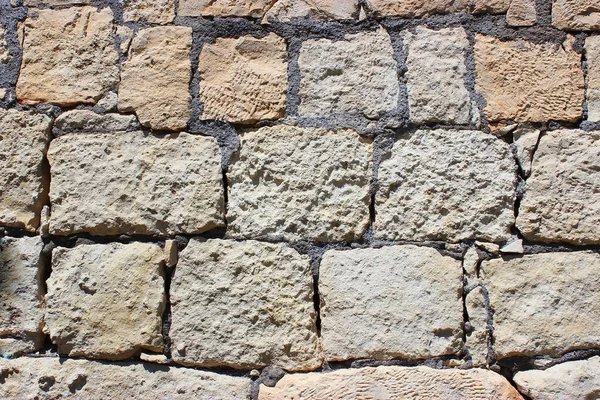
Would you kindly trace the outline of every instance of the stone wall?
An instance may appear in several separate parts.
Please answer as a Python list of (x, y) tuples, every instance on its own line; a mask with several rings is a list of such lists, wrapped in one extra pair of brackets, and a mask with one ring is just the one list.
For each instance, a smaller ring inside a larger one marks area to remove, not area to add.
[(0, 0), (0, 355), (0, 398), (314, 399), (596, 399), (600, 392), (600, 2), (595, 0), (323, 0)]

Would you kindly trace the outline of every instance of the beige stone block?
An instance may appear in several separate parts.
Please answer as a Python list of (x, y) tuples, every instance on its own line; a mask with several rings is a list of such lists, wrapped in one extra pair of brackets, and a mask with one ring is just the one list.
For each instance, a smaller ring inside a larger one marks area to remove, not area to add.
[(164, 24), (171, 23), (175, 17), (175, 0), (125, 0), (123, 14), (124, 21), (139, 22), (139, 21), (151, 23)]
[(553, 0), (552, 13), (552, 24), (559, 29), (581, 31), (600, 30), (600, 3), (596, 0)]
[(600, 36), (590, 36), (586, 38), (585, 45), (585, 54), (587, 62), (587, 89), (586, 96), (588, 112), (587, 121), (600, 122)]
[(265, 14), (263, 23), (270, 21), (288, 22), (299, 19), (310, 19), (322, 21), (345, 20), (354, 19), (358, 16), (359, 8), (358, 0), (323, 0), (319, 1), (311, 0), (278, 0), (272, 5)]
[(273, 0), (184, 0), (180, 0), (177, 14), (180, 16), (203, 16), (207, 17), (211, 16), (218, 17), (244, 17), (261, 18), (269, 7)]
[(53, 132), (54, 136), (58, 136), (68, 133), (90, 133), (113, 132), (120, 132), (131, 131), (141, 129), (135, 115), (123, 115), (114, 113), (102, 114), (98, 114), (92, 111), (86, 110), (70, 110), (57, 117), (53, 125)]
[(528, 26), (532, 26), (536, 24), (537, 17), (536, 4), (536, 0), (512, 0), (506, 16), (507, 24), (508, 26), (523, 27)]
[(500, 14), (506, 12), (509, 7), (511, 0), (412, 0), (367, 0), (367, 3), (377, 17), (402, 17), (409, 18), (422, 17), (437, 14), (443, 14), (463, 12), (468, 12), (476, 14), (485, 13)]
[(474, 367), (484, 367), (488, 365), (488, 347), (490, 339), (488, 324), (488, 312), (486, 308), (486, 302), (482, 287), (476, 287), (467, 294), (465, 301), (466, 310), (469, 317), (469, 323), (472, 329), (466, 335), (466, 341), (465, 345), (470, 355)]

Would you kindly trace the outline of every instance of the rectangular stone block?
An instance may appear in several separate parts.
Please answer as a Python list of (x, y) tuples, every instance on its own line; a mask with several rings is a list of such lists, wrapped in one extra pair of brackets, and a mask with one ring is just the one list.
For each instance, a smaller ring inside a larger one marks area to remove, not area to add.
[(550, 253), (524, 256), (505, 260), (497, 259), (483, 262), (481, 266), (483, 281), (488, 290), (494, 315), (495, 352), (499, 359), (516, 356), (526, 356), (543, 355), (557, 357), (570, 350), (600, 347), (600, 322), (597, 311), (600, 306), (600, 254), (590, 251), (566, 253)]
[(552, 11), (552, 22), (554, 26), (560, 29), (567, 30), (581, 31), (600, 30), (600, 2), (597, 0), (553, 0)]
[(45, 321), (52, 340), (57, 346), (60, 354), (76, 357), (80, 356), (90, 358), (115, 360), (128, 358), (138, 354), (143, 349), (159, 352), (163, 351), (162, 320), (166, 299), (164, 291), (164, 254), (158, 245), (139, 243), (126, 244), (112, 243), (107, 245), (81, 245), (71, 249), (58, 247), (52, 253), (52, 272), (47, 284)]
[(41, 209), (47, 201), (48, 185), (48, 175), (44, 163), (44, 158), (50, 138), (51, 119), (45, 115), (32, 112), (23, 112), (12, 109), (8, 110), (0, 109), (0, 172), (0, 225), (10, 227), (23, 228), (30, 232), (34, 232), (39, 226)]
[(587, 121), (600, 122), (600, 36), (590, 36), (586, 38), (585, 45), (585, 52), (587, 63), (587, 87), (586, 96), (588, 112)]
[(600, 184), (597, 173), (600, 169), (600, 133), (575, 130), (558, 130), (546, 132), (541, 138), (533, 160), (532, 172), (526, 183), (524, 196), (521, 202), (516, 226), (528, 240), (547, 242), (564, 242), (579, 245), (600, 244)]
[(246, 17), (261, 18), (270, 5), (274, 1), (270, 0), (246, 0), (242, 1), (236, 0), (180, 0), (177, 14), (180, 16), (203, 16), (207, 17), (211, 16), (218, 17)]
[(474, 367), (484, 367), (488, 365), (488, 358), (490, 338), (488, 327), (488, 311), (486, 308), (486, 300), (482, 287), (477, 287), (468, 293), (465, 299), (466, 310), (469, 317), (469, 322), (471, 326), (471, 330), (466, 334), (466, 348), (468, 351)]
[(369, 223), (370, 183), (373, 171), (372, 141), (350, 130), (330, 131), (323, 129), (287, 126), (263, 127), (256, 131), (242, 133), (240, 150), (233, 157), (228, 174), (228, 236), (237, 238), (280, 240), (350, 241), (360, 239)]
[(264, 15), (263, 23), (270, 21), (288, 22), (300, 19), (310, 19), (322, 21), (343, 20), (355, 19), (358, 15), (359, 9), (359, 5), (357, 0), (322, 0), (317, 2), (313, 0), (278, 0), (272, 5)]
[(514, 224), (514, 207), (517, 178), (517, 169), (512, 152), (508, 144), (492, 135), (477, 131), (439, 130), (423, 130), (399, 136), (391, 151), (380, 165), (378, 175), (378, 191), (375, 197), (375, 238), (387, 240), (441, 240), (453, 242), (476, 239), (493, 242), (508, 240), (511, 236), (511, 228)]
[(209, 240), (193, 239), (181, 253), (171, 286), (172, 322), (170, 333), (173, 360), (181, 365), (207, 367), (229, 367), (243, 369), (259, 368), (269, 365), (283, 368), (289, 371), (312, 370), (320, 367), (323, 359), (320, 343), (316, 330), (316, 315), (313, 302), (313, 282), (309, 258), (282, 244), (272, 244), (253, 241), (239, 242), (228, 240)]
[(68, 235), (84, 232), (99, 236), (121, 234), (168, 235), (201, 233), (224, 225), (223, 210), (224, 206), (220, 151), (215, 139), (186, 133), (174, 134), (164, 137), (144, 134), (140, 131), (114, 134), (74, 134), (62, 136), (52, 141), (48, 154), (52, 175), (50, 194), (52, 213), (50, 221), (50, 233), (58, 235)]
[(583, 116), (584, 87), (584, 78), (581, 66), (581, 56), (573, 48), (576, 39), (571, 35), (563, 44), (550, 43), (536, 44), (524, 40), (504, 41), (489, 36), (476, 35), (475, 52), (477, 79), (476, 85), (478, 91), (485, 99), (487, 103), (484, 112), (489, 121), (512, 120), (519, 122), (546, 122), (551, 120), (575, 122)]
[(125, 21), (138, 22), (144, 22), (162, 24), (167, 24), (172, 22), (175, 17), (175, 0), (125, 0), (124, 3), (123, 17)]
[(463, 12), (468, 12), (476, 14), (485, 13), (500, 14), (506, 12), (512, 0), (414, 0), (367, 0), (367, 3), (377, 17), (402, 17), (409, 18), (422, 17), (437, 14), (443, 14)]
[(463, 319), (462, 292), (462, 269), (460, 261), (442, 255), (435, 249), (408, 245), (387, 247), (379, 249), (333, 250), (325, 253), (321, 262), (319, 280), (323, 347), (327, 361), (340, 361), (363, 358), (390, 359), (395, 357), (422, 359), (451, 354), (458, 354), (462, 348), (462, 325)]

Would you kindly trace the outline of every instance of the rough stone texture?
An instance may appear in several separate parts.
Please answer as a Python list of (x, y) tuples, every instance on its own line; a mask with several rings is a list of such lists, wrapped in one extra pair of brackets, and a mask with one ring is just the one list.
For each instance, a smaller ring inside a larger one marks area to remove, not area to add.
[(357, 0), (278, 0), (266, 13), (263, 22), (273, 21), (288, 22), (297, 19), (309, 18), (313, 20), (325, 21), (355, 19), (359, 11), (359, 5)]
[(441, 370), (424, 367), (409, 368), (405, 367), (367, 367), (369, 368), (339, 370), (328, 373), (318, 373), (287, 375), (280, 380), (274, 388), (260, 386), (259, 400), (303, 399), (310, 400), (326, 399), (333, 400), (359, 399), (370, 400), (414, 399), (425, 400), (452, 399), (470, 400), (472, 399), (523, 400), (519, 394), (503, 376), (490, 371), (481, 369), (463, 370), (453, 369)]
[(488, 323), (488, 313), (486, 308), (485, 297), (481, 288), (477, 287), (467, 294), (465, 302), (466, 308), (469, 318), (469, 322), (471, 326), (471, 330), (466, 337), (466, 347), (471, 357), (472, 362), (474, 367), (487, 366), (489, 336)]
[(228, 236), (239, 238), (261, 238), (271, 240), (351, 241), (359, 239), (369, 224), (369, 185), (372, 174), (372, 141), (350, 130), (330, 131), (320, 128), (302, 128), (289, 126), (264, 127), (256, 131), (241, 133), (241, 149), (233, 157), (228, 174)]
[(512, 0), (506, 16), (507, 25), (517, 27), (532, 26), (536, 24), (537, 17), (536, 4), (536, 0)]
[(119, 82), (118, 54), (114, 44), (114, 34), (113, 15), (110, 7), (97, 11), (95, 7), (87, 6), (56, 10), (30, 10), (24, 26), (23, 58), (16, 90), (19, 101), (26, 104), (43, 103), (51, 103), (63, 106), (70, 106), (80, 103), (95, 103), (106, 91)]
[(570, 35), (563, 45), (554, 43), (536, 44), (522, 40), (504, 42), (490, 36), (476, 35), (475, 52), (477, 79), (477, 89), (483, 96), (487, 102), (484, 112), (490, 122), (506, 119), (521, 122), (545, 122), (549, 120), (576, 121), (582, 117), (584, 96), (584, 78), (581, 66), (581, 55), (573, 50), (574, 38)]
[(415, 35), (407, 30), (403, 38), (407, 70), (406, 74), (410, 119), (415, 124), (441, 122), (451, 124), (469, 124), (472, 105), (470, 94), (465, 85), (467, 72), (465, 61), (466, 52), (470, 46), (464, 28), (452, 28), (436, 31), (417, 26)]
[(208, 372), (149, 364), (117, 363), (108, 364), (94, 361), (46, 357), (42, 358), (22, 358), (15, 360), (0, 360), (0, 374), (3, 378), (3, 382), (0, 386), (0, 397), (5, 398), (39, 399), (43, 400), (58, 399), (159, 399), (238, 400), (247, 398), (250, 380), (246, 378), (226, 376)]
[(397, 64), (393, 56), (394, 52), (390, 37), (382, 28), (375, 31), (346, 35), (344, 41), (334, 41), (327, 39), (308, 40), (303, 43), (298, 60), (301, 77), (299, 114), (306, 117), (325, 117), (335, 114), (362, 113), (368, 118), (375, 119), (397, 108), (399, 96), (399, 86), (397, 74)]
[(290, 371), (315, 369), (321, 366), (322, 354), (316, 331), (316, 315), (313, 304), (313, 282), (309, 258), (282, 244), (274, 244), (251, 241), (241, 242), (213, 239), (206, 241), (192, 239), (189, 244), (181, 253), (171, 286), (172, 322), (170, 333), (173, 360), (184, 365), (210, 367), (223, 366), (246, 369), (263, 367), (269, 365), (283, 368)]
[(585, 31), (590, 30), (600, 30), (600, 3), (596, 0), (553, 0), (552, 15), (552, 24), (560, 29), (569, 30)]
[(53, 127), (53, 134), (56, 136), (66, 133), (74, 132), (75, 133), (93, 133), (108, 132), (131, 131), (141, 128), (134, 115), (106, 114), (97, 114), (92, 111), (86, 110), (71, 110), (60, 115), (55, 121)]
[(0, 64), (5, 64), (9, 63), (12, 58), (10, 54), (7, 42), (5, 37), (6, 33), (5, 29), (0, 26)]
[(161, 24), (167, 24), (173, 21), (175, 17), (175, 0), (124, 0), (124, 6), (123, 17), (125, 21), (131, 21), (136, 22), (140, 21)]
[(362, 358), (390, 359), (396, 357), (422, 359), (443, 355), (459, 353), (463, 346), (461, 324), (463, 320), (462, 289), (462, 269), (460, 261), (442, 255), (435, 249), (408, 245), (388, 247), (379, 249), (333, 250), (325, 253), (320, 266), (319, 285), (321, 303), (322, 337), (325, 356), (328, 361), (339, 361)]
[(246, 35), (236, 39), (230, 38), (217, 38), (214, 44), (204, 44), (199, 59), (200, 86), (199, 91), (203, 107), (202, 119), (207, 120), (216, 119), (233, 123), (248, 124), (263, 120), (281, 119), (285, 112), (288, 83), (287, 70), (287, 47), (283, 38), (272, 33), (261, 39)]
[(566, 242), (579, 245), (588, 244), (600, 244), (600, 182), (597, 177), (600, 166), (600, 133), (575, 130), (558, 130), (546, 133), (541, 139), (534, 157), (532, 173), (526, 184), (526, 189), (517, 220), (517, 228), (528, 240), (547, 242)]
[(536, 370), (519, 372), (515, 375), (514, 380), (521, 392), (533, 400), (579, 399), (597, 399), (600, 392), (600, 357), (596, 356), (586, 360), (568, 362), (554, 366), (544, 371)]
[(120, 111), (135, 112), (142, 125), (157, 130), (181, 130), (185, 128), (191, 115), (191, 95), (189, 89), (191, 74), (190, 54), (192, 42), (192, 27), (171, 26), (150, 28), (139, 31), (133, 39), (129, 51), (128, 59), (122, 66), (118, 106)]
[(91, 4), (94, 0), (23, 0), (23, 4), (27, 6), (65, 6), (80, 5)]
[(499, 259), (483, 262), (481, 266), (481, 274), (490, 296), (491, 307), (494, 311), (494, 326), (495, 348), (498, 357), (543, 355), (558, 356), (567, 351), (576, 349), (600, 347), (600, 322), (597, 316), (597, 311), (600, 306), (600, 253), (588, 252), (552, 253), (529, 255), (505, 260)]
[(378, 176), (379, 189), (375, 199), (375, 236), (380, 239), (393, 240), (443, 240), (453, 242), (472, 239), (479, 239), (493, 242), (506, 240), (511, 237), (510, 229), (514, 222), (513, 210), (517, 178), (516, 167), (509, 145), (491, 135), (476, 131), (435, 130), (431, 131), (420, 130), (414, 133), (399, 136), (389, 155), (380, 165)]
[(173, 235), (182, 233), (197, 234), (224, 225), (222, 177), (219, 148), (215, 139), (184, 133), (160, 137), (139, 132), (113, 134), (66, 135), (53, 140), (48, 153), (52, 175), (50, 194), (52, 209), (50, 228), (51, 234), (66, 235), (85, 232), (95, 235), (115, 235), (120, 233)]
[(162, 317), (166, 300), (164, 290), (164, 258), (161, 248), (152, 244), (135, 243), (127, 244), (112, 243), (107, 245), (83, 245), (70, 249), (59, 247), (52, 252), (52, 273), (47, 282), (48, 292), (45, 297), (47, 309), (45, 320), (52, 340), (58, 347), (59, 353), (71, 356), (80, 356), (103, 359), (127, 359), (145, 348), (162, 353)]
[(0, 335), (4, 340), (0, 342), (0, 357), (11, 357), (23, 352), (36, 350), (43, 344), (44, 338), (42, 331), (44, 314), (43, 303), (42, 283), (45, 271), (45, 263), (41, 256), (43, 241), (38, 237), (27, 237), (19, 239), (7, 237), (0, 239), (0, 305)]
[(600, 36), (591, 36), (586, 38), (585, 45), (585, 51), (587, 62), (587, 91), (586, 96), (588, 111), (588, 121), (600, 122)]
[(31, 232), (35, 231), (39, 227), (40, 213), (46, 198), (48, 187), (47, 176), (45, 176), (44, 156), (50, 139), (50, 131), (51, 119), (45, 115), (13, 110), (0, 109), (0, 172), (0, 225), (5, 226), (23, 228)]
[(178, 16), (204, 16), (227, 17), (246, 17), (261, 18), (266, 10), (273, 1), (271, 0), (245, 0), (241, 1), (237, 0), (179, 0)]
[(527, 178), (531, 173), (533, 155), (538, 143), (541, 132), (538, 130), (533, 130), (518, 128), (513, 134), (514, 141), (513, 141), (516, 151), (516, 155), (518, 163)]
[(367, 3), (377, 17), (387, 17), (396, 16), (409, 18), (420, 17), (436, 14), (443, 14), (467, 11), (475, 14), (482, 13), (492, 13), (497, 14), (506, 12), (509, 7), (511, 0), (411, 0), (367, 0)]

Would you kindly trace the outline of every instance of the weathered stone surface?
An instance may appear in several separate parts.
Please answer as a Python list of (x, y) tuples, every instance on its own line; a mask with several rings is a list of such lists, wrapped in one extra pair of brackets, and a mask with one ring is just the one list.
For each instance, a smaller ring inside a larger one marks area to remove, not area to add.
[(322, 353), (316, 331), (316, 315), (313, 304), (313, 282), (309, 258), (282, 244), (272, 244), (253, 241), (239, 242), (227, 240), (203, 240), (192, 239), (189, 244), (181, 253), (171, 286), (172, 322), (170, 333), (173, 360), (184, 365), (210, 367), (223, 366), (248, 369), (271, 365), (292, 371), (317, 369), (322, 363)]
[(441, 370), (424, 367), (370, 367), (358, 369), (345, 369), (327, 373), (294, 374), (284, 376), (274, 388), (260, 386), (259, 400), (301, 399), (312, 400), (324, 399), (335, 400), (358, 399), (373, 400), (412, 399), (427, 400), (450, 399), (473, 400), (478, 399), (523, 400), (519, 394), (504, 377), (491, 371), (480, 369), (463, 370), (453, 369)]
[(27, 6), (63, 6), (82, 5), (91, 4), (94, 0), (23, 0), (23, 4)]
[(369, 224), (369, 185), (372, 174), (372, 140), (360, 136), (352, 130), (329, 131), (321, 128), (302, 128), (290, 126), (263, 127), (256, 131), (242, 133), (240, 150), (233, 157), (228, 174), (228, 235), (237, 238), (260, 238), (274, 240), (350, 241), (359, 239)]
[(584, 348), (600, 348), (600, 321), (597, 317), (597, 311), (600, 306), (600, 254), (588, 251), (568, 253), (550, 253), (524, 256), (506, 260), (499, 259), (482, 262), (481, 275), (489, 293), (491, 306), (494, 311), (494, 326), (495, 348), (498, 357), (543, 355), (558, 356), (567, 351)]
[(521, 122), (545, 122), (549, 120), (576, 121), (582, 117), (584, 96), (584, 78), (581, 66), (581, 55), (573, 50), (574, 38), (570, 35), (563, 45), (554, 43), (536, 44), (522, 40), (504, 42), (490, 36), (476, 35), (475, 52), (477, 79), (477, 89), (488, 103), (484, 111), (489, 121), (497, 121), (505, 119)]
[(53, 140), (48, 153), (52, 175), (50, 194), (52, 213), (50, 224), (50, 232), (57, 235), (67, 235), (84, 232), (96, 235), (115, 235), (120, 233), (173, 235), (181, 233), (196, 234), (224, 225), (222, 177), (220, 162), (220, 151), (215, 139), (184, 133), (160, 137), (139, 132), (113, 134), (66, 135)]
[(0, 225), (4, 226), (24, 228), (32, 233), (39, 227), (40, 212), (46, 199), (48, 184), (44, 169), (44, 157), (50, 138), (50, 131), (51, 119), (45, 115), (18, 111), (0, 109), (0, 172)]
[(412, 134), (401, 135), (394, 145), (389, 156), (380, 165), (378, 176), (379, 189), (375, 199), (376, 220), (374, 225), (376, 238), (390, 240), (444, 240), (452, 242), (473, 239), (479, 239), (493, 242), (506, 240), (511, 237), (510, 229), (514, 222), (513, 210), (517, 178), (516, 167), (509, 145), (491, 135), (476, 131), (435, 130), (431, 131), (420, 130)]
[(262, 120), (280, 119), (285, 115), (286, 95), (288, 86), (287, 69), (287, 48), (283, 38), (272, 33), (261, 39), (250, 36), (243, 36), (237, 39), (227, 38), (217, 38), (214, 44), (204, 44), (199, 59), (200, 89), (200, 99), (203, 105), (203, 112), (200, 118), (206, 120), (216, 119), (234, 123), (249, 124)]
[(466, 347), (471, 357), (472, 362), (474, 367), (487, 366), (489, 336), (488, 323), (488, 313), (486, 307), (486, 302), (482, 287), (476, 287), (467, 294), (465, 304), (471, 329), (466, 336)]
[(377, 17), (383, 17), (396, 16), (412, 18), (436, 14), (443, 14), (459, 12), (470, 12), (475, 14), (482, 13), (505, 13), (509, 7), (511, 0), (491, 0), (487, 1), (483, 0), (405, 0), (401, 1), (395, 0), (367, 0), (367, 3)]
[(189, 84), (191, 77), (190, 53), (192, 42), (192, 27), (171, 26), (150, 28), (139, 31), (133, 39), (129, 51), (128, 60), (122, 65), (118, 107), (120, 111), (129, 112), (135, 112), (143, 126), (158, 130), (179, 130), (184, 129), (191, 115), (191, 95), (189, 91)]
[(174, 0), (125, 0), (124, 3), (123, 17), (125, 21), (131, 21), (136, 22), (140, 21), (161, 24), (167, 24), (173, 21), (175, 17), (175, 4)]
[(63, 106), (70, 106), (80, 103), (95, 103), (106, 91), (119, 82), (118, 54), (114, 44), (114, 34), (113, 15), (110, 7), (97, 11), (95, 7), (86, 6), (54, 10), (50, 9), (38, 10), (30, 10), (24, 26), (23, 56), (20, 73), (16, 88), (18, 101), (26, 104), (43, 103), (51, 103)]
[(586, 360), (568, 362), (554, 366), (544, 371), (538, 370), (534, 370), (518, 372), (514, 377), (514, 381), (518, 386), (519, 390), (533, 400), (579, 399), (597, 399), (600, 392), (600, 357), (596, 356)]
[(113, 243), (106, 245), (83, 245), (70, 249), (59, 247), (52, 252), (52, 273), (47, 282), (48, 291), (45, 297), (47, 307), (45, 320), (52, 340), (58, 347), (59, 353), (71, 356), (80, 356), (103, 359), (126, 359), (145, 349), (162, 352), (162, 315), (165, 307), (164, 278), (164, 259), (162, 250), (157, 245), (138, 243), (126, 244)]
[(204, 16), (227, 17), (246, 17), (261, 18), (270, 5), (274, 1), (270, 0), (245, 0), (241, 1), (237, 0), (179, 0), (178, 16)]
[(397, 64), (393, 56), (394, 52), (389, 34), (382, 29), (375, 31), (346, 35), (344, 41), (334, 41), (327, 39), (308, 40), (303, 43), (298, 60), (301, 76), (299, 113), (306, 117), (325, 117), (335, 114), (362, 113), (368, 118), (375, 119), (397, 107), (399, 96), (399, 84), (397, 74)]
[(273, 21), (288, 22), (297, 19), (301, 19), (308, 18), (323, 21), (355, 19), (359, 11), (359, 5), (357, 0), (327, 0), (323, 1), (307, 0), (280, 0), (275, 2), (271, 8), (266, 12), (263, 22)]
[(8, 237), (0, 238), (0, 305), (0, 335), (3, 339), (0, 343), (0, 357), (11, 357), (27, 351), (33, 351), (43, 345), (44, 337), (42, 331), (44, 314), (42, 288), (45, 270), (45, 264), (41, 256), (43, 245), (41, 238), (37, 237), (26, 237), (18, 239)]
[(130, 131), (136, 130), (140, 128), (138, 121), (134, 115), (106, 114), (97, 114), (92, 111), (86, 110), (71, 110), (60, 115), (54, 122), (53, 133), (56, 137), (66, 133), (92, 133)]
[(587, 120), (595, 122), (600, 122), (600, 36), (590, 36), (586, 38), (585, 45), (585, 51), (587, 63), (587, 77), (588, 81), (586, 97), (588, 112)]
[(396, 357), (422, 359), (457, 353), (462, 349), (462, 325), (463, 319), (462, 290), (462, 269), (460, 261), (441, 255), (436, 249), (408, 245), (387, 247), (379, 249), (333, 250), (325, 253), (320, 266), (319, 285), (321, 304), (322, 337), (325, 356), (328, 361), (338, 361), (363, 358), (390, 359)]
[(522, 239), (518, 239), (504, 246), (500, 249), (500, 252), (504, 254), (523, 254), (524, 252), (523, 241)]
[(117, 110), (118, 100), (118, 95), (114, 92), (110, 91), (105, 94), (105, 96), (100, 99), (96, 105), (96, 108), (104, 112), (109, 112)]
[(6, 33), (5, 29), (0, 26), (0, 64), (5, 64), (9, 63), (12, 58), (9, 51), (8, 45), (5, 38), (6, 34)]
[(596, 0), (553, 0), (552, 15), (552, 24), (560, 29), (569, 30), (585, 31), (590, 30), (600, 30), (600, 3)]
[(516, 151), (516, 158), (521, 169), (527, 177), (531, 174), (533, 155), (538, 143), (541, 132), (538, 130), (532, 130), (520, 128), (513, 133), (514, 144)]
[(85, 360), (62, 359), (50, 357), (42, 358), (21, 358), (9, 361), (0, 359), (0, 372), (4, 382), (0, 387), (0, 398), (19, 398), (48, 400), (53, 399), (140, 399), (188, 399), (211, 400), (215, 399), (238, 400), (247, 398), (251, 381), (246, 378), (234, 377), (190, 369), (168, 367), (149, 364), (115, 363), (110, 364)]
[(417, 26), (415, 35), (407, 30), (403, 38), (407, 69), (406, 74), (410, 119), (415, 124), (442, 122), (450, 124), (469, 124), (472, 105), (470, 94), (466, 87), (466, 79), (467, 71), (465, 61), (465, 55), (470, 45), (464, 28), (450, 28), (436, 31)]
[(526, 239), (547, 242), (566, 242), (579, 245), (586, 244), (600, 244), (600, 182), (597, 177), (600, 166), (600, 133), (575, 130), (559, 130), (546, 133), (541, 139), (534, 157), (532, 173), (526, 184), (526, 189), (517, 220), (517, 227)]
[(128, 27), (123, 25), (118, 25), (116, 31), (116, 35), (119, 42), (119, 49), (121, 53), (126, 54), (128, 53), (134, 33), (132, 29)]
[(536, 4), (536, 0), (512, 0), (506, 16), (507, 25), (512, 26), (520, 27), (525, 26), (530, 26), (535, 25), (537, 18)]

